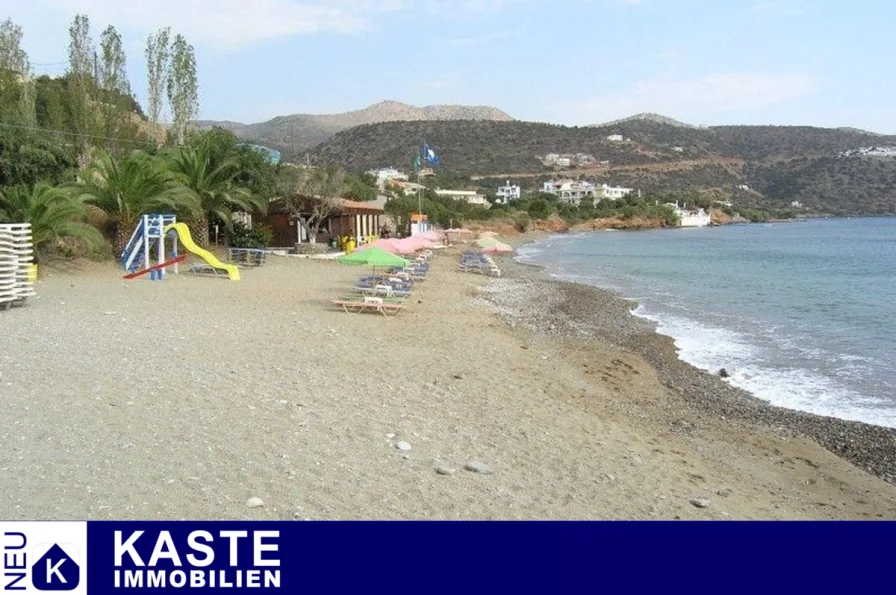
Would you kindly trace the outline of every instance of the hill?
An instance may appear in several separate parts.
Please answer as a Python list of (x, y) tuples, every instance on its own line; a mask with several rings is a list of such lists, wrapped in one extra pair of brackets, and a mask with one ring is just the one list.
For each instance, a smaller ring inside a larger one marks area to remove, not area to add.
[(697, 126), (691, 125), (660, 114), (652, 113), (641, 113), (625, 118), (601, 124), (595, 124), (590, 127), (609, 127), (631, 122), (644, 121), (681, 127), (690, 128), (698, 128)]
[[(803, 203), (803, 213), (846, 214), (896, 214), (896, 158), (840, 154), (865, 146), (896, 146), (896, 138), (852, 129), (831, 129), (801, 126), (721, 126), (694, 128), (641, 117), (593, 127), (570, 127), (518, 121), (407, 121), (362, 125), (340, 132), (309, 152), (313, 163), (338, 163), (355, 170), (391, 165), (406, 169), (422, 138), (437, 150), (444, 169), (478, 178), (513, 179), (532, 191), (542, 177), (570, 176), (650, 191), (696, 191), (719, 198), (739, 197), (761, 206), (788, 207), (793, 200)], [(588, 155), (590, 160), (582, 167), (564, 168), (546, 167), (540, 158), (547, 153)], [(624, 142), (607, 139), (613, 133), (625, 136)]]
[(218, 126), (234, 132), (238, 137), (259, 142), (280, 149), (289, 158), (317, 145), (339, 132), (360, 125), (396, 121), (486, 120), (503, 121), (513, 121), (512, 117), (497, 108), (480, 106), (437, 105), (417, 107), (394, 101), (384, 101), (359, 110), (334, 114), (298, 114), (276, 117), (263, 123), (245, 124), (228, 121), (197, 121), (200, 130)]

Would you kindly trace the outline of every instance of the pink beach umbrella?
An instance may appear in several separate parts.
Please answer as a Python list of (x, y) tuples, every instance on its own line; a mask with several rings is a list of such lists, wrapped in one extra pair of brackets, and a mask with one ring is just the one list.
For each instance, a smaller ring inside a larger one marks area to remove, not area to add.
[(356, 248), (356, 251), (364, 250), (369, 248), (378, 247), (393, 254), (398, 254), (399, 252), (398, 248), (394, 244), (395, 240), (381, 238), (375, 241)]
[(415, 235), (403, 239), (399, 241), (401, 245), (409, 248), (413, 251), (420, 250), (431, 247), (435, 244), (419, 235)]
[(408, 254), (412, 254), (420, 249), (414, 241), (414, 243), (410, 242), (410, 238), (404, 238), (402, 239), (392, 240), (391, 245), (396, 249), (398, 254), (406, 255)]
[(503, 243), (497, 242), (489, 245), (481, 249), (481, 253), (507, 253), (515, 251), (511, 246)]
[(422, 233), (416, 235), (411, 237), (419, 237), (423, 238), (432, 242), (438, 242), (443, 239), (443, 235), (439, 232), (433, 230), (429, 230)]
[(450, 228), (445, 230), (445, 233), (472, 234), (473, 233), (471, 230), (463, 228)]

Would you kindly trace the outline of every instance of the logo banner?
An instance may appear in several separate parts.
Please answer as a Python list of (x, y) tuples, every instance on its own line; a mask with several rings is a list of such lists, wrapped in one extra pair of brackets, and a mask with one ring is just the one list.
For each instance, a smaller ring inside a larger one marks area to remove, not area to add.
[(124, 521), (94, 521), (86, 522), (0, 522), (0, 595), (23, 593), (230, 593), (268, 591), (291, 593), (367, 592), (433, 592), (470, 593), (669, 590), (676, 586), (717, 590), (736, 584), (738, 591), (764, 591), (772, 581), (776, 590), (806, 592), (814, 589), (868, 592), (885, 585), (896, 528), (896, 523), (824, 522), (474, 522)]

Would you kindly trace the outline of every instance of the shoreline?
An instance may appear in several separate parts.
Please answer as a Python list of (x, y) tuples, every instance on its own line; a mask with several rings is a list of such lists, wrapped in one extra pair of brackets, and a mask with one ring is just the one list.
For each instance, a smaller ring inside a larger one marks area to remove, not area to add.
[[(785, 434), (806, 436), (834, 454), (891, 484), (896, 485), (896, 429), (863, 422), (816, 414), (775, 405), (725, 381), (717, 375), (699, 368), (681, 359), (673, 338), (658, 332), (656, 323), (632, 313), (638, 303), (606, 288), (552, 278), (545, 265), (518, 262), (515, 255), (502, 263), (506, 278), (515, 278), (542, 286), (538, 291), (543, 295), (561, 295), (567, 328), (566, 336), (580, 336), (583, 327), (596, 339), (633, 352), (644, 358), (657, 372), (662, 384), (680, 394), (683, 400), (692, 406), (725, 419), (732, 419), (763, 426)], [(517, 238), (514, 247), (518, 248), (550, 237), (553, 233), (538, 233), (531, 236), (524, 234)], [(613, 314), (609, 317), (597, 316), (588, 303), (599, 304)], [(543, 319), (534, 323), (534, 330), (544, 332)], [(548, 330), (556, 330), (557, 322), (552, 321)]]

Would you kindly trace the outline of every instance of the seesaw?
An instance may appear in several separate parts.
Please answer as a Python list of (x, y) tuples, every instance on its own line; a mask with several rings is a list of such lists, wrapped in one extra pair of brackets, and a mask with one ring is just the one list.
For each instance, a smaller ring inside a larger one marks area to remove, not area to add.
[(136, 272), (130, 273), (122, 277), (125, 279), (133, 279), (156, 270), (162, 269), (184, 261), (188, 256), (184, 254), (173, 259)]

